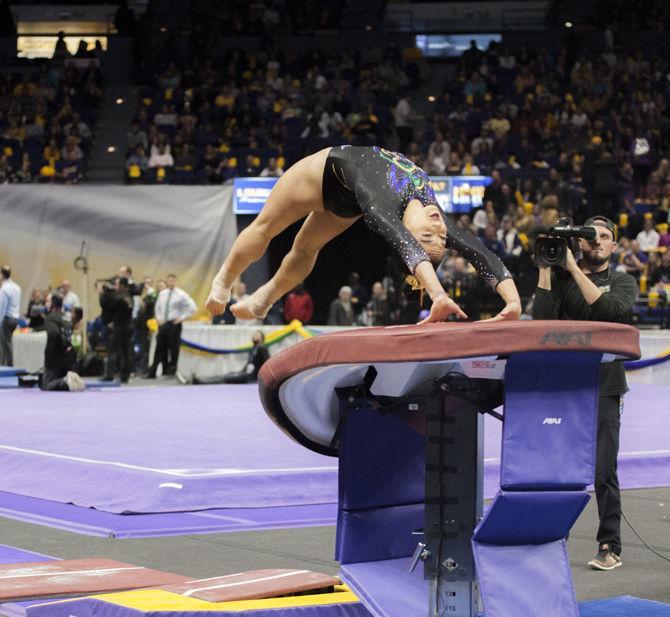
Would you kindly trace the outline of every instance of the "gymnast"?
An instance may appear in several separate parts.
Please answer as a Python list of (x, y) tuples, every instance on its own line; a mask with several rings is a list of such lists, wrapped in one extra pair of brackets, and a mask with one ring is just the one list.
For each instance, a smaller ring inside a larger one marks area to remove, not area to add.
[(421, 323), (444, 321), (451, 314), (467, 320), (467, 315), (445, 292), (434, 271), (449, 247), (456, 250), (471, 263), (482, 277), (494, 287), (507, 305), (492, 320), (496, 321), (518, 319), (521, 311), (519, 295), (509, 272), (497, 256), (487, 249), (473, 235), (454, 226), (447, 227), (445, 216), (438, 205), (427, 174), (404, 156), (379, 147), (338, 146), (324, 149), (297, 162), (277, 181), (257, 219), (239, 234), (212, 285), (205, 307), (214, 315), (221, 314), (229, 301), (233, 284), (249, 265), (263, 255), (271, 239), (296, 221), (307, 217), (275, 275), (247, 298), (234, 304), (230, 309), (239, 319), (263, 319), (274, 303), (306, 278), (313, 268), (319, 252), (325, 244), (351, 226), (361, 216), (370, 229), (382, 235), (401, 257), (409, 274), (407, 279), (414, 289), (425, 289), (432, 302), (429, 315)]

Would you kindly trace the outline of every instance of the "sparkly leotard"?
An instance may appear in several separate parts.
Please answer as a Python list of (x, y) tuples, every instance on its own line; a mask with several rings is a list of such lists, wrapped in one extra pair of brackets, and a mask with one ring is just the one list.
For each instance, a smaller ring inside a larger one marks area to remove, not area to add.
[[(416, 199), (424, 205), (438, 204), (426, 173), (401, 154), (376, 147), (339, 146), (331, 149), (326, 161), (323, 180), (323, 200), (325, 209), (343, 217), (361, 216), (369, 228), (384, 237), (399, 254), (412, 274), (418, 264), (429, 259), (426, 251), (402, 223), (402, 217), (410, 201)], [(453, 226), (448, 226), (446, 248), (455, 249), (474, 266), (478, 273), (494, 287), (511, 275), (499, 258), (471, 234)]]

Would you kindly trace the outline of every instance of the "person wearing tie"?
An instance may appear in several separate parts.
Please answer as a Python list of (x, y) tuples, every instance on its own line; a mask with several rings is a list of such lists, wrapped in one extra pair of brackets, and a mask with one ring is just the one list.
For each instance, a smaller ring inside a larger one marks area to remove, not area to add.
[(182, 322), (193, 314), (197, 308), (193, 299), (183, 290), (176, 286), (177, 278), (173, 273), (166, 278), (167, 288), (159, 293), (155, 306), (155, 317), (159, 326), (153, 362), (147, 377), (152, 379), (156, 377), (158, 365), (162, 364), (164, 375), (174, 375), (176, 371), (180, 346)]
[(12, 339), (13, 333), (17, 326), (20, 314), (21, 292), (21, 287), (11, 279), (11, 270), (9, 266), (5, 265), (0, 268), (0, 366), (13, 366), (12, 343)]

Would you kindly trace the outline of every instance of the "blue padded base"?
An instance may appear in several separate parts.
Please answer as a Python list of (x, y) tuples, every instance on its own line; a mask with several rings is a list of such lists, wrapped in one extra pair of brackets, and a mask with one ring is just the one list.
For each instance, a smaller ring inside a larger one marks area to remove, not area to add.
[(556, 541), (566, 537), (569, 531), (589, 501), (589, 495), (584, 491), (544, 491), (522, 492), (500, 491), (475, 531), (473, 540), (480, 543), (513, 545), (526, 544), (536, 544)]
[(536, 545), (502, 546), (473, 543), (473, 547), (485, 612), (490, 617), (515, 617), (537, 615), (544, 617), (579, 617), (565, 540)]
[(347, 546), (347, 550), (342, 552), (339, 559), (341, 564), (377, 561), (406, 557), (412, 554), (418, 541), (416, 536), (412, 535), (413, 531), (423, 528), (424, 522), (424, 503), (357, 511), (340, 511), (338, 518), (338, 546)]

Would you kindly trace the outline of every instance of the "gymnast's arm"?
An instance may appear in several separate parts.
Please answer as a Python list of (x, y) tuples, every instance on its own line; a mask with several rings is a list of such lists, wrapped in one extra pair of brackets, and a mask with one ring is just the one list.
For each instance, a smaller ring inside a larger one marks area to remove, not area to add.
[(502, 262), (493, 252), (489, 250), (473, 235), (469, 232), (453, 225), (448, 227), (447, 242), (447, 248), (454, 249), (460, 253), (467, 261), (471, 263), (482, 278), (496, 289), (506, 305), (499, 314), (487, 321), (497, 321), (518, 319), (521, 313), (521, 302), (511, 274)]
[(365, 199), (360, 199), (361, 208), (364, 212), (363, 219), (369, 228), (383, 236), (392, 247), (399, 253), (410, 273), (414, 275), (426, 290), (432, 302), (430, 316), (419, 323), (424, 323), (444, 321), (450, 314), (454, 314), (463, 319), (467, 319), (467, 315), (462, 310), (447, 294), (440, 282), (425, 250), (406, 227), (393, 209)]

